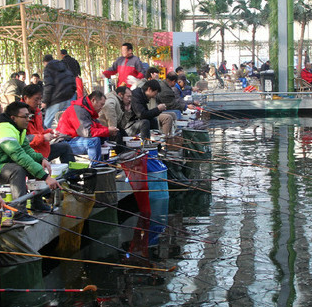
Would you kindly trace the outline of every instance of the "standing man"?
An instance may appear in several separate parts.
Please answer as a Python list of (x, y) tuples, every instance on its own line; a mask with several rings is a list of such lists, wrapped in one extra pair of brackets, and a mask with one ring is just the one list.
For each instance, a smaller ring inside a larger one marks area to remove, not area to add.
[(70, 105), (70, 102), (74, 99), (74, 95), (76, 90), (76, 84), (75, 79), (72, 73), (68, 70), (63, 62), (53, 59), (52, 55), (45, 55), (43, 61), (45, 67), (44, 70), (44, 79), (43, 98), (42, 102), (46, 110), (45, 115), (44, 124), (47, 128), (51, 128), (56, 112), (63, 111)]
[[(26, 131), (30, 118), (30, 114), (28, 105), (22, 102), (13, 102), (7, 106), (5, 113), (0, 114), (0, 184), (10, 184), (13, 199), (19, 198), (27, 193), (26, 182), (26, 176), (32, 176), (38, 179), (45, 181), (48, 186), (52, 189), (61, 188), (56, 180), (50, 176), (51, 171), (51, 167), (48, 161), (40, 153), (36, 153), (30, 146), (26, 135)], [(29, 225), (37, 223), (38, 219), (27, 215), (26, 202), (18, 203), (14, 207), (20, 211), (14, 215), (14, 222), (20, 224)], [(32, 201), (32, 209), (40, 211), (48, 211), (52, 208), (43, 203), (41, 196), (35, 196)], [(48, 169), (49, 173), (48, 175), (44, 169)]]
[(77, 60), (69, 55), (68, 56), (67, 50), (63, 49), (62, 48), (61, 53), (62, 60), (61, 60), (72, 73), (75, 76), (73, 77), (77, 77), (81, 75), (81, 69), (79, 64)]
[(23, 89), (25, 86), (25, 82), (20, 79), (19, 74), (20, 73), (12, 73), (10, 77), (10, 80), (5, 83), (3, 87), (3, 94), (5, 98), (4, 100), (8, 103), (6, 104), (8, 104), (15, 101), (19, 101), (21, 98), (22, 93)]
[(139, 58), (133, 55), (133, 48), (132, 44), (128, 43), (124, 43), (121, 48), (121, 52), (122, 56), (117, 59), (109, 69), (103, 72), (103, 74), (106, 78), (110, 78), (113, 74), (114, 75), (118, 73), (118, 80), (117, 87), (125, 85), (130, 88), (132, 84), (129, 84), (127, 79), (129, 75), (133, 76), (138, 79), (144, 78), (143, 69), (142, 63)]
[(76, 89), (77, 95), (74, 96), (73, 100), (79, 99), (79, 98), (83, 97), (84, 93), (83, 84), (81, 77), (81, 69), (78, 61), (74, 58), (69, 55), (68, 56), (67, 50), (63, 49), (62, 48), (61, 53), (62, 61), (66, 66), (73, 74), (75, 78), (76, 84)]
[(162, 103), (156, 107), (148, 110), (148, 104), (151, 98), (155, 98), (159, 92), (161, 92), (159, 81), (155, 80), (150, 80), (145, 83), (141, 88), (136, 88), (132, 93), (131, 107), (135, 114), (137, 118), (133, 121), (131, 121), (127, 124), (126, 131), (130, 136), (134, 136), (141, 132), (141, 137), (144, 141), (146, 138), (150, 138), (150, 129), (158, 129), (158, 125), (156, 117), (161, 114), (162, 111), (166, 110), (166, 105)]
[(114, 136), (118, 133), (118, 128), (110, 126), (108, 127), (103, 126), (98, 120), (99, 114), (105, 103), (106, 98), (102, 92), (98, 91), (94, 91), (89, 95), (72, 102), (71, 106), (62, 114), (56, 129), (60, 134), (60, 139), (68, 142), (71, 147), (74, 154), (80, 155), (88, 154), (92, 166), (95, 166), (101, 159), (101, 144), (110, 136)]

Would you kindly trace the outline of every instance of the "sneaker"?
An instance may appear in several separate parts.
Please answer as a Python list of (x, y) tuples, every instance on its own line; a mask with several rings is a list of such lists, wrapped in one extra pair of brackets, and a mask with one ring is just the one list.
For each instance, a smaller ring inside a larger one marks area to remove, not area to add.
[(33, 199), (31, 203), (31, 210), (36, 211), (46, 211), (50, 212), (51, 210), (51, 206), (47, 205), (42, 199), (42, 198), (40, 199), (35, 199), (35, 200)]
[(13, 212), (10, 210), (5, 210), (2, 215), (1, 226), (4, 227), (9, 227), (13, 226)]
[(21, 215), (20, 217), (16, 218), (14, 218), (14, 223), (16, 224), (31, 225), (35, 224), (39, 222), (39, 220), (32, 216), (26, 215)]

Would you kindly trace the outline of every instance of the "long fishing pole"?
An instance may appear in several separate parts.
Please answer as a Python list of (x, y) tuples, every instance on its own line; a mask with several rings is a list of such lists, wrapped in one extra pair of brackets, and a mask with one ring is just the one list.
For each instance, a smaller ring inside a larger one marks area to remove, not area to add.
[(139, 214), (132, 212), (128, 210), (122, 209), (104, 202), (99, 201), (81, 193), (76, 192), (72, 190), (65, 188), (63, 188), (63, 190), (69, 193), (74, 195), (79, 196), (87, 200), (92, 201), (96, 203), (116, 210), (125, 213), (135, 216), (139, 218), (153, 222), (160, 225), (179, 232), (189, 236), (194, 235), (200, 238), (199, 241), (203, 243), (211, 244), (215, 244), (217, 242), (215, 241), (210, 241), (203, 238), (199, 235), (193, 232), (189, 232), (175, 227), (167, 224), (165, 224), (149, 217), (142, 216)]
[(0, 250), (0, 254), (5, 254), (23, 256), (33, 257), (38, 258), (42, 258), (49, 259), (66, 261), (75, 262), (85, 263), (96, 264), (126, 268), (133, 269), (138, 269), (155, 271), (166, 272), (171, 272), (175, 270), (177, 266), (174, 266), (168, 269), (165, 269), (153, 267), (146, 267), (131, 265), (114, 263), (106, 262), (91, 260), (87, 260), (72, 258), (68, 258), (52, 256), (42, 255), (32, 254), (19, 252), (1, 251)]
[[(122, 249), (108, 243), (106, 243), (83, 234), (81, 234), (63, 226), (57, 225), (42, 218), (38, 217), (36, 217), (36, 218), (45, 223), (55, 227), (66, 231), (76, 235), (83, 238), (87, 239), (99, 244), (113, 249), (122, 253), (126, 255), (126, 257), (132, 256), (140, 259), (145, 261), (149, 261), (149, 259), (133, 253), (132, 252), (128, 252)], [(5, 204), (4, 207), (12, 211), (21, 213), (25, 215), (26, 216), (32, 216), (28, 214), (23, 212), (22, 212), (17, 209), (12, 207)]]
[[(186, 239), (185, 237), (177, 235), (174, 235), (163, 232), (142, 228), (140, 227), (127, 225), (104, 221), (91, 218), (86, 218), (79, 216), (64, 214), (58, 212), (50, 211), (52, 212), (48, 212), (48, 214), (55, 215), (72, 219), (87, 221), (102, 224), (124, 228), (141, 231), (144, 232), (152, 233), (165, 236), (183, 239)], [(197, 239), (187, 238), (188, 241), (201, 242), (203, 241)]]
[(42, 289), (16, 289), (10, 288), (0, 289), (0, 292), (40, 292), (84, 292), (89, 291), (96, 292), (97, 290), (97, 286), (93, 285), (88, 285), (82, 289)]
[[(79, 155), (74, 155), (76, 156), (83, 159), (87, 160), (91, 162), (95, 162), (101, 164), (102, 164), (118, 169), (124, 170), (124, 169), (130, 172), (131, 172), (142, 175), (147, 176), (147, 174), (143, 172), (141, 172), (137, 170), (132, 169), (112, 164), (105, 161), (102, 161), (91, 159), (90, 158)], [(211, 194), (211, 191), (200, 188), (195, 186), (191, 186), (180, 182), (175, 182), (169, 179), (164, 178), (160, 178), (151, 174), (149, 174), (149, 177), (160, 179), (167, 182), (174, 183), (181, 186), (188, 188), (190, 188), (204, 192)]]
[(159, 144), (163, 144), (175, 147), (182, 149), (188, 150), (194, 152), (198, 153), (205, 154), (206, 152), (190, 148), (187, 147), (174, 144), (170, 144), (165, 142), (165, 143), (160, 141), (156, 141), (148, 138), (145, 138), (145, 140), (154, 142), (155, 143)]

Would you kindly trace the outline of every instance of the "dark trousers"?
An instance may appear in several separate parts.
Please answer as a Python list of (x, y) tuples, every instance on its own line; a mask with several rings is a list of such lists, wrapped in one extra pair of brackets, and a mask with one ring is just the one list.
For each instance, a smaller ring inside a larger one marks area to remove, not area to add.
[(63, 163), (67, 163), (68, 165), (69, 161), (75, 162), (75, 158), (71, 147), (67, 142), (59, 142), (61, 143), (57, 143), (51, 144), (51, 149), (50, 154), (48, 158), (49, 161), (54, 160), (52, 159), (60, 158), (60, 162)]
[(133, 123), (130, 127), (125, 129), (125, 130), (129, 136), (134, 136), (138, 134), (139, 133), (141, 133), (141, 137), (143, 140), (147, 138), (150, 138), (150, 130), (153, 129), (158, 129), (158, 123), (156, 118), (154, 118), (150, 120), (146, 119), (139, 120)]
[[(15, 163), (8, 163), (3, 166), (0, 172), (0, 184), (10, 184), (11, 191), (13, 200), (19, 198), (27, 193), (26, 184), (26, 176), (31, 176), (24, 168), (19, 165)], [(24, 203), (19, 203), (13, 206), (21, 212), (27, 213), (26, 202), (22, 202)], [(33, 201), (40, 201), (42, 196), (35, 196)], [(14, 217), (17, 218), (22, 214), (20, 213), (15, 213)]]

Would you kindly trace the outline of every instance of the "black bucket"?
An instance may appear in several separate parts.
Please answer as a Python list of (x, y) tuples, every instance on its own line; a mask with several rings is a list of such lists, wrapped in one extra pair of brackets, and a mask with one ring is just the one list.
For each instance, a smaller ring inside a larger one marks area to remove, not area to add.
[(105, 206), (105, 204), (113, 205), (117, 205), (118, 201), (116, 190), (117, 190), (116, 185), (116, 171), (114, 168), (106, 167), (98, 167), (96, 168), (95, 168), (97, 173), (96, 178), (96, 185), (95, 190), (96, 200), (103, 203), (103, 205), (99, 204), (101, 203), (96, 203), (94, 207), (100, 207)]

